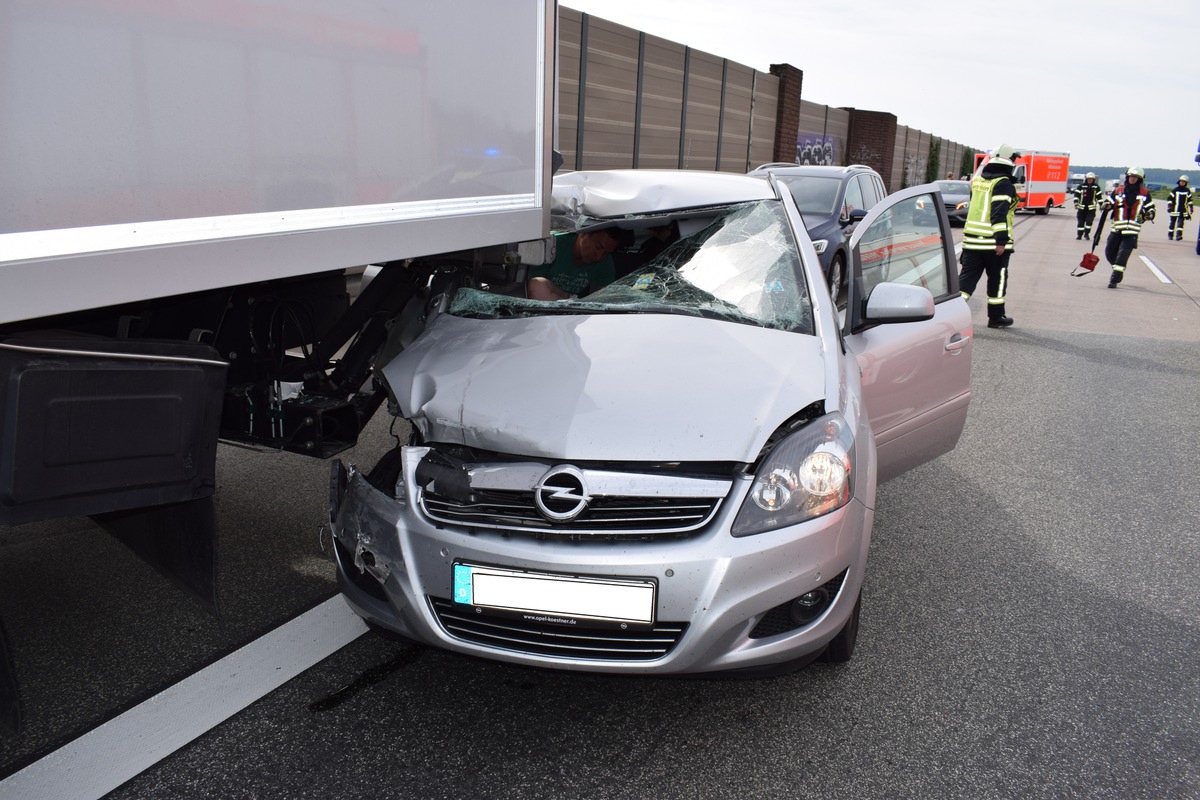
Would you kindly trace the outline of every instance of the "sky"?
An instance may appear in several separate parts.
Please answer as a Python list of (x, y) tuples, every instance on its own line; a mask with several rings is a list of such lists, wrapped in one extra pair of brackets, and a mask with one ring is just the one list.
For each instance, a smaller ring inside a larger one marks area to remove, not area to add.
[(819, 104), (893, 113), (901, 124), (968, 146), (991, 149), (1003, 143), (1022, 148), (1069, 152), (1072, 164), (1190, 170), (1193, 186), (1200, 173), (1195, 157), (1200, 139), (1200, 5), (1194, 0), (1015, 0), (1004, 3), (938, 0), (558, 0), (564, 6), (767, 72), (771, 64), (787, 63), (803, 71), (802, 99)]

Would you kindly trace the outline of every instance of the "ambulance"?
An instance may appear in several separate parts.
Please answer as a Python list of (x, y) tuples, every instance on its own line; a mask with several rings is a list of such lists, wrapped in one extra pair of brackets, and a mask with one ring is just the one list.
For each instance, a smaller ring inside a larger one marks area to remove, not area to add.
[[(1036, 150), (1016, 147), (1015, 151), (1022, 155), (1014, 159), (1014, 183), (1019, 199), (1018, 210), (1030, 210), (1040, 214), (1047, 214), (1053, 207), (1063, 207), (1066, 201), (1069, 172), (1069, 153)], [(990, 153), (975, 153), (975, 173), (977, 174), (984, 163), (990, 157)]]

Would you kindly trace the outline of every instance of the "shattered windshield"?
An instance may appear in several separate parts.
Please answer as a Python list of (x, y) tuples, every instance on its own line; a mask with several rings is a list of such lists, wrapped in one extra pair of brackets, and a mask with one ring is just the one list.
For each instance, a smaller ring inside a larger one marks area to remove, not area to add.
[[(636, 230), (638, 240), (627, 254), (634, 262), (623, 277), (579, 299), (541, 301), (471, 289), (459, 289), (449, 309), (450, 314), (476, 318), (530, 317), (549, 314), (642, 313), (680, 314), (813, 334), (812, 312), (797, 253), (783, 209), (777, 201), (761, 201), (662, 217), (634, 217), (621, 219), (621, 226)], [(640, 264), (635, 259), (653, 230), (662, 228), (665, 223), (674, 225), (679, 238)]]

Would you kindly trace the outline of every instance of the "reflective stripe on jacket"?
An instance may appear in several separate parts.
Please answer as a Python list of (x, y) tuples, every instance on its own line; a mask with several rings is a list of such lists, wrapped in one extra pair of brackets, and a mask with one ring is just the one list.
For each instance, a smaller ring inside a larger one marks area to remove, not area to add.
[(1116, 188), (1108, 199), (1112, 206), (1111, 217), (1111, 228), (1113, 232), (1128, 235), (1135, 235), (1139, 234), (1148, 209), (1153, 206), (1153, 202), (1147, 190), (1141, 184), (1137, 188), (1137, 195), (1131, 214), (1127, 208), (1125, 191), (1129, 188), (1127, 184)]
[(1075, 195), (1075, 208), (1082, 210), (1095, 210), (1102, 195), (1102, 187), (1097, 184), (1090, 184), (1084, 183), (1075, 187), (1074, 191)]
[(1176, 186), (1168, 197), (1168, 214), (1172, 216), (1176, 216), (1187, 213), (1191, 205), (1191, 190), (1186, 187), (1182, 187)]
[(1004, 241), (1006, 250), (1014, 250), (1013, 235), (1013, 221), (1018, 200), (1013, 190), (1011, 181), (1006, 175), (989, 179), (979, 175), (974, 178), (971, 186), (972, 192), (967, 218), (964, 224), (963, 249), (974, 250), (994, 250), (998, 244), (997, 233), (1004, 233), (1000, 239)]

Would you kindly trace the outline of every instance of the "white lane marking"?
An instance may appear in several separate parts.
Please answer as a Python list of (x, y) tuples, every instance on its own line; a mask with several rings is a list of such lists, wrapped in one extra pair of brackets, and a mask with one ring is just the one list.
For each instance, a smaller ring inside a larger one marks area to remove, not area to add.
[(340, 594), (100, 726), (0, 782), (0, 800), (97, 800), (365, 633), (368, 629)]
[(1139, 254), (1139, 257), (1163, 284), (1171, 284), (1174, 282), (1164, 274), (1149, 258), (1144, 255)]

